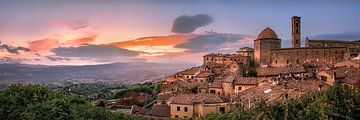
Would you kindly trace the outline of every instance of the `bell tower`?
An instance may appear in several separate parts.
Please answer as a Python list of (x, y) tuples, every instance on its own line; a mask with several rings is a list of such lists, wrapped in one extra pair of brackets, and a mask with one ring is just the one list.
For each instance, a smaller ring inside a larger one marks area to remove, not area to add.
[(300, 48), (301, 42), (301, 38), (300, 40), (301, 36), (300, 36), (301, 34), (301, 30), (300, 28), (301, 24), (300, 19), (301, 21), (301, 17), (295, 16), (294, 15), (291, 19), (292, 27), (292, 48)]

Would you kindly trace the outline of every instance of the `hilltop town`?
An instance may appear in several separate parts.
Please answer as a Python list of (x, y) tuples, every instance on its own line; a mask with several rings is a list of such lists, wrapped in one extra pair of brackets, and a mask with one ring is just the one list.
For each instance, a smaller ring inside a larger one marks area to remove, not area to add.
[(161, 82), (160, 92), (148, 112), (145, 108), (141, 108), (134, 106), (129, 108), (129, 114), (152, 116), (158, 118), (196, 118), (203, 117), (210, 113), (227, 113), (235, 110), (241, 108), (249, 109), (253, 107), (254, 103), (260, 99), (265, 100), (267, 104), (282, 100), (300, 97), (306, 93), (325, 90), (330, 86), (337, 84), (346, 87), (358, 90), (360, 81), (360, 61), (359, 57), (360, 49), (360, 41), (322, 40), (316, 40), (306, 37), (305, 42), (305, 47), (301, 47), (301, 18), (297, 16), (291, 18), (292, 48), (281, 48), (281, 40), (271, 28), (267, 27), (259, 34), (254, 42), (254, 48), (246, 47), (241, 48), (235, 53), (228, 54), (218, 53), (211, 53), (203, 56), (203, 64), (200, 66), (192, 67), (169, 76), (165, 77)]
[(302, 96), (319, 91), (326, 91), (332, 86), (337, 85), (359, 91), (360, 85), (360, 40), (347, 41), (343, 40), (328, 40), (305, 38), (305, 46), (301, 48), (301, 18), (294, 15), (291, 19), (291, 26), (292, 44), (291, 48), (281, 48), (281, 40), (277, 35), (275, 31), (268, 27), (261, 31), (254, 41), (253, 47), (243, 47), (233, 53), (210, 53), (203, 56), (203, 61), (202, 65), (188, 68), (165, 77), (160, 82), (147, 82), (143, 84), (137, 84), (129, 85), (123, 84), (119, 85), (93, 84), (73, 84), (54, 89), (77, 95), (86, 96), (96, 106), (106, 107), (112, 112), (116, 113), (120, 112), (133, 117), (138, 116), (147, 118), (164, 119), (176, 118), (174, 119), (203, 118), (211, 114), (220, 114), (229, 113), (241, 109), (252, 110), (261, 100), (269, 105), (284, 101), (302, 97)]

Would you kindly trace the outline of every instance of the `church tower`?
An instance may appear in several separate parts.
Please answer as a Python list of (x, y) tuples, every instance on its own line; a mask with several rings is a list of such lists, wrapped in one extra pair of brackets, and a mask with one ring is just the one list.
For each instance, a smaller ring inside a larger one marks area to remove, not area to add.
[(301, 40), (300, 37), (301, 39), (300, 33), (301, 35), (301, 28), (300, 30), (301, 26), (300, 28), (301, 23), (300, 21), (301, 17), (295, 16), (293, 16), (291, 20), (292, 24), (292, 48), (300, 48), (301, 42), (300, 44)]
[(275, 49), (279, 49), (281, 46), (281, 39), (278, 38), (277, 35), (271, 28), (267, 27), (259, 34), (256, 40), (254, 40), (254, 61), (256, 65), (269, 65), (271, 62), (271, 50)]

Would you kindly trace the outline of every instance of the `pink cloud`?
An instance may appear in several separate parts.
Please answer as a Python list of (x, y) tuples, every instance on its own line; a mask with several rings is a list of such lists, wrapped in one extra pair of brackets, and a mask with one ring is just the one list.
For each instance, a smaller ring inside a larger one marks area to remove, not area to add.
[(28, 43), (30, 49), (35, 52), (46, 52), (53, 48), (59, 47), (60, 43), (59, 40), (56, 39), (46, 38), (45, 39), (37, 40), (32, 41)]
[(88, 44), (94, 41), (95, 41), (95, 40), (97, 37), (97, 35), (91, 35), (84, 37), (80, 38), (67, 41), (64, 43), (62, 44), (64, 45), (77, 46), (85, 44)]

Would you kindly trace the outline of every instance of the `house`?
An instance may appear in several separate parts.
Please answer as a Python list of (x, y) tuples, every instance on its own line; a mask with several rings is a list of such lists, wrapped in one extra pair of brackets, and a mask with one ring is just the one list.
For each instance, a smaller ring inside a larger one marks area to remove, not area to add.
[(245, 90), (250, 88), (255, 87), (259, 84), (259, 80), (258, 77), (237, 77), (234, 82), (234, 85), (235, 93), (239, 93)]
[(275, 81), (279, 80), (283, 78), (293, 77), (298, 78), (306, 78), (311, 77), (311, 74), (307, 72), (303, 66), (301, 65), (291, 65), (284, 67), (280, 67), (262, 68), (258, 68), (257, 71), (257, 76), (262, 78), (261, 79), (261, 80), (266, 81)]
[(213, 94), (203, 93), (199, 93), (197, 94), (177, 94), (173, 99), (170, 105), (170, 110), (171, 118), (179, 118), (184, 119), (189, 118), (202, 117), (210, 113), (226, 113), (231, 111), (230, 104), (229, 104), (225, 102), (218, 96)]
[(175, 81), (170, 84), (165, 84), (161, 85), (160, 92), (165, 93), (171, 93), (180, 92), (189, 93), (196, 92), (197, 90), (197, 86), (198, 88), (199, 84), (195, 84), (188, 82), (180, 80), (177, 80)]
[(155, 104), (149, 112), (148, 115), (158, 117), (166, 117), (166, 118), (170, 117), (170, 106), (169, 106), (165, 104)]
[(193, 67), (189, 69), (186, 69), (186, 70), (176, 73), (176, 78), (179, 78), (185, 80), (183, 81), (188, 81), (194, 78), (194, 76), (200, 72), (200, 68), (198, 67)]
[(206, 83), (210, 82), (214, 80), (214, 77), (215, 75), (209, 71), (201, 71), (200, 73), (196, 74), (192, 80), (194, 82)]
[(354, 89), (358, 89), (360, 88), (359, 84), (360, 80), (360, 70), (358, 69), (343, 67), (339, 67), (341, 68), (333, 68), (326, 70), (320, 71), (316, 76), (318, 79), (324, 82), (329, 85), (334, 85), (337, 83), (340, 85), (347, 87), (353, 88)]
[(360, 69), (360, 60), (356, 59), (352, 59), (354, 60), (350, 60), (339, 62), (335, 64), (334, 63), (334, 67), (347, 67)]

